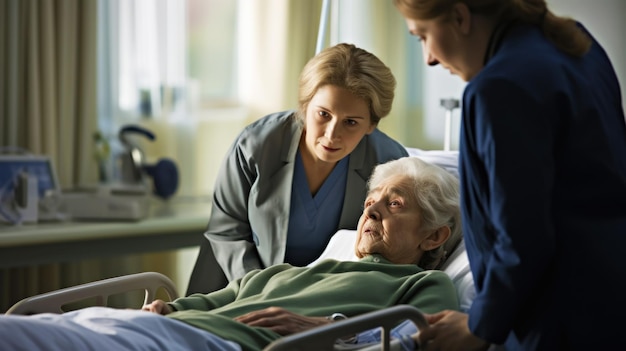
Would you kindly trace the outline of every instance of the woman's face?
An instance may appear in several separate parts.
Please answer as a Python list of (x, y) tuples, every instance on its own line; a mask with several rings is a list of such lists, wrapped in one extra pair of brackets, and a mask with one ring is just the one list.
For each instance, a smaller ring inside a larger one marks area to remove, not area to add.
[(422, 211), (413, 193), (413, 184), (406, 175), (395, 175), (390, 177), (369, 192), (364, 204), (364, 210), (358, 224), (357, 233), (357, 239), (355, 248), (357, 257), (363, 257), (369, 254), (380, 254), (391, 262), (399, 264), (418, 264), (424, 251), (419, 247), (430, 234), (422, 228)]
[(439, 64), (444, 68), (450, 71), (451, 74), (457, 75), (465, 81), (468, 81), (476, 75), (481, 67), (475, 67), (474, 53), (481, 50), (472, 49), (468, 39), (458, 21), (454, 20), (444, 20), (440, 18), (425, 20), (419, 20), (406, 18), (405, 21), (410, 33), (418, 38), (421, 44), (425, 63), (431, 66)]
[(370, 134), (376, 127), (371, 121), (368, 103), (345, 89), (332, 85), (324, 85), (319, 88), (309, 103), (306, 109), (304, 137), (304, 145), (308, 153), (317, 161), (335, 163), (351, 153), (366, 134)]

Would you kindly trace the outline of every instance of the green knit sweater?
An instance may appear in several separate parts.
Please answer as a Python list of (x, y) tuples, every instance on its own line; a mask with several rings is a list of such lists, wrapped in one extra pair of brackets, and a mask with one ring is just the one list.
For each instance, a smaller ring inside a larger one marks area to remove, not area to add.
[(223, 289), (206, 295), (196, 294), (177, 299), (169, 304), (177, 310), (167, 316), (208, 331), (225, 339), (239, 343), (244, 350), (260, 350), (282, 336), (264, 328), (252, 327), (236, 322), (232, 318), (253, 311), (273, 306), (281, 307), (296, 313), (308, 316), (326, 316), (338, 311), (350, 317), (400, 304), (412, 305), (427, 313), (459, 308), (455, 288), (448, 275), (441, 271), (426, 271), (415, 265), (399, 265), (391, 263), (381, 256), (373, 255), (356, 262), (325, 260), (312, 267), (294, 267), (285, 263), (250, 272), (241, 279), (233, 282)]

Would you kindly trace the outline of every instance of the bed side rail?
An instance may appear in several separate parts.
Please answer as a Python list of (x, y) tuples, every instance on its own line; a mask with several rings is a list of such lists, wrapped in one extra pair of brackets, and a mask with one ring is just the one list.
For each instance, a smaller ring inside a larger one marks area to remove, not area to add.
[(22, 314), (20, 315), (39, 313), (64, 313), (63, 306), (75, 302), (95, 298), (95, 306), (106, 306), (109, 296), (137, 290), (145, 290), (144, 304), (152, 302), (155, 298), (158, 290), (162, 287), (167, 294), (171, 301), (179, 296), (174, 284), (170, 278), (158, 272), (143, 272), (100, 280), (53, 291), (28, 297), (16, 303), (6, 311), (6, 314)]
[[(388, 308), (364, 314), (330, 324), (318, 327), (282, 338), (273, 342), (266, 347), (263, 351), (306, 351), (337, 350), (335, 343), (339, 338), (382, 326), (382, 342), (380, 346), (369, 347), (363, 346), (361, 350), (367, 349), (368, 350), (381, 349), (386, 351), (390, 351), (390, 330), (399, 323), (407, 319), (411, 320), (422, 330), (428, 327), (428, 323), (424, 317), (423, 313), (415, 307), (408, 305), (399, 305)], [(358, 348), (350, 348), (355, 350)]]

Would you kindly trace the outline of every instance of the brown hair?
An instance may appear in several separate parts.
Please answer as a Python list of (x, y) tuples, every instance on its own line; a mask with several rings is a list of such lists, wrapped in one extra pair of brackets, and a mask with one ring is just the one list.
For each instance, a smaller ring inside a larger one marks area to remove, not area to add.
[(498, 18), (502, 21), (518, 20), (522, 22), (539, 26), (548, 40), (552, 42), (558, 49), (572, 56), (581, 57), (590, 49), (592, 43), (591, 39), (582, 29), (578, 27), (574, 19), (555, 15), (548, 9), (545, 0), (393, 0), (394, 5), (404, 17), (414, 19), (431, 19), (446, 15), (455, 3), (465, 3), (472, 12)]
[(300, 119), (303, 120), (307, 106), (317, 91), (322, 86), (330, 84), (346, 89), (355, 95), (365, 100), (369, 105), (371, 122), (376, 125), (384, 117), (388, 115), (391, 109), (396, 85), (396, 81), (391, 71), (382, 61), (372, 54), (351, 44), (342, 43), (325, 49), (320, 52), (307, 63), (301, 73), (299, 83), (299, 111)]

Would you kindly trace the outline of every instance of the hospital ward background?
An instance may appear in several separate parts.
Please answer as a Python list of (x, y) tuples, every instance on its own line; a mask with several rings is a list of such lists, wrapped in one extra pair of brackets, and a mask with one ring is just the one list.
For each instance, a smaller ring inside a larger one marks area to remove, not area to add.
[[(110, 277), (148, 271), (160, 272), (171, 278), (181, 294), (186, 289), (210, 213), (212, 189), (217, 170), (230, 144), (245, 125), (270, 113), (297, 107), (298, 76), (305, 63), (322, 47), (348, 41), (375, 54), (390, 67), (398, 82), (392, 112), (378, 127), (408, 148), (423, 150), (457, 149), (459, 126), (459, 101), (465, 84), (440, 67), (424, 67), (419, 42), (408, 35), (403, 20), (388, 0), (173, 0), (71, 0), (39, 1), (1, 0), (0, 11), (0, 313), (27, 296)], [(548, 0), (552, 11), (579, 19), (598, 37), (614, 64), (622, 87), (626, 81), (626, 44), (624, 40), (626, 4), (623, 0)], [(111, 305), (125, 306), (141, 297), (139, 293), (112, 298)], [(11, 167), (24, 167), (32, 170), (13, 180)], [(329, 4), (327, 23), (322, 15)]]

